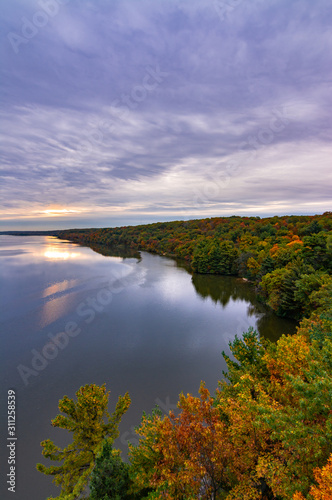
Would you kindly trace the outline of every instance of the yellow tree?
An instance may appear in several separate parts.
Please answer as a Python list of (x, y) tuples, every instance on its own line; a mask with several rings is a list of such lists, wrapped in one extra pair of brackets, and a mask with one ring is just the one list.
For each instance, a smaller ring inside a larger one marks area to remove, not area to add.
[[(312, 486), (311, 485), (310, 494), (313, 500), (332, 500), (332, 454), (327, 463), (324, 467), (315, 469), (314, 473), (317, 484)], [(301, 493), (297, 492), (293, 495), (293, 500), (305, 500), (305, 497)]]
[[(234, 360), (224, 354), (228, 367), (225, 381), (221, 382), (214, 399), (202, 384), (200, 390), (200, 398), (180, 395), (179, 416), (172, 413), (163, 418), (156, 411), (152, 416), (144, 417), (138, 433), (142, 436), (138, 447), (131, 447), (131, 459), (137, 490), (147, 488), (154, 489), (147, 498), (176, 499), (209, 499), (222, 498), (228, 500), (261, 500), (292, 499), (296, 492), (327, 495), (331, 468), (322, 469), (322, 473), (316, 472), (316, 479), (322, 492), (311, 488), (314, 483), (314, 471), (325, 464), (331, 452), (332, 431), (332, 316), (327, 312), (316, 319), (304, 322), (295, 336), (284, 336), (275, 344), (262, 342), (255, 331), (250, 330), (230, 345)], [(319, 500), (331, 497), (317, 496)]]
[[(280, 338), (274, 353), (270, 350), (266, 357), (266, 361), (271, 373), (271, 383), (270, 392), (279, 404), (278, 409), (273, 412), (268, 408), (262, 411), (262, 417), (271, 427), (273, 440), (282, 444), (277, 460), (271, 460), (269, 470), (269, 479), (275, 493), (290, 499), (296, 488), (303, 491), (307, 491), (313, 480), (313, 470), (318, 466), (325, 463), (331, 448), (332, 417), (331, 412), (332, 396), (332, 351), (331, 332), (325, 331), (319, 340), (309, 339), (299, 332), (296, 336)], [(274, 467), (274, 463), (283, 464), (284, 476), (280, 478), (280, 472)]]
[(218, 398), (218, 403), (228, 418), (228, 435), (232, 438), (234, 453), (232, 461), (232, 468), (238, 481), (227, 498), (265, 498), (279, 498), (291, 499), (296, 490), (307, 492), (313, 482), (313, 470), (325, 463), (330, 452), (332, 439), (332, 341), (331, 321), (325, 320), (301, 328), (295, 336), (284, 336), (275, 344), (268, 344), (264, 347), (252, 331), (232, 343), (231, 349), (236, 361), (232, 361), (225, 355), (229, 369), (227, 377), (231, 384), (222, 383)]
[(42, 464), (37, 464), (37, 470), (47, 475), (54, 476), (55, 484), (61, 486), (61, 492), (57, 499), (75, 500), (80, 497), (87, 485), (95, 463), (96, 457), (101, 448), (105, 439), (111, 444), (119, 434), (118, 426), (124, 413), (129, 409), (130, 399), (128, 393), (119, 397), (114, 413), (110, 415), (107, 409), (109, 394), (104, 383), (101, 387), (91, 383), (80, 388), (76, 393), (76, 401), (65, 395), (59, 402), (59, 410), (63, 413), (56, 416), (52, 422), (53, 426), (65, 429), (73, 433), (73, 442), (63, 449), (59, 448), (49, 438), (41, 443), (43, 449), (42, 453), (44, 457), (54, 461), (62, 462), (61, 465), (48, 467)]

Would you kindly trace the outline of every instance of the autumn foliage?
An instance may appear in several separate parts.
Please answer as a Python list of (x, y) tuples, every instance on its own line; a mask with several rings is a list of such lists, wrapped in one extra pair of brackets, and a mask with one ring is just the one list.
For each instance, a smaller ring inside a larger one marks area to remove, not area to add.
[(140, 436), (139, 446), (130, 446), (130, 459), (137, 489), (150, 487), (153, 491), (147, 498), (189, 499), (193, 498), (238, 500), (243, 499), (302, 499), (303, 493), (314, 499), (329, 498), (332, 461), (328, 462), (332, 444), (332, 341), (331, 314), (324, 319), (315, 318), (300, 327), (296, 335), (282, 338), (275, 344), (260, 340), (254, 330), (249, 330), (241, 340), (237, 338), (230, 346), (235, 360), (225, 355), (228, 366), (227, 378), (220, 382), (216, 393), (213, 397), (202, 383), (198, 397), (180, 395), (179, 413), (162, 417), (158, 412), (144, 417), (137, 431)]
[(129, 464), (124, 464), (118, 452), (104, 442), (112, 443), (118, 432), (117, 427), (121, 417), (130, 404), (129, 396), (120, 397), (115, 413), (110, 417), (107, 412), (108, 395), (104, 387), (86, 386), (78, 390), (76, 402), (65, 396), (60, 402), (59, 407), (63, 414), (57, 416), (52, 425), (71, 430), (74, 435), (74, 442), (62, 451), (49, 440), (42, 443), (44, 456), (53, 460), (64, 460), (62, 465), (48, 468), (40, 464), (37, 470), (55, 476), (56, 483), (62, 487), (62, 493), (58, 498), (73, 500), (80, 497), (92, 474), (93, 498), (98, 498), (97, 490), (103, 492), (103, 500), (127, 498), (136, 499), (305, 500), (331, 500), (332, 450), (332, 306), (323, 312), (315, 313), (303, 321), (294, 336), (283, 336), (275, 343), (264, 340), (252, 329), (230, 343), (231, 356), (223, 353), (229, 369), (221, 379), (213, 396), (202, 382), (198, 396), (180, 394), (177, 411), (164, 416), (157, 407), (149, 416), (144, 413), (141, 424), (137, 429), (140, 443), (136, 446), (130, 445)]
[(135, 471), (137, 487), (152, 486), (161, 498), (198, 498), (199, 493), (208, 499), (229, 483), (229, 470), (232, 444), (228, 434), (227, 426), (206, 387), (202, 384), (199, 391), (200, 397), (187, 396), (181, 395), (178, 406), (181, 411), (177, 417), (172, 411), (168, 417), (161, 418), (160, 414), (156, 414), (151, 418), (144, 415), (139, 432), (141, 437), (140, 444), (137, 448), (131, 446), (131, 462)]
[[(310, 491), (310, 496), (306, 497), (315, 500), (332, 500), (332, 453), (326, 465), (321, 468), (314, 469), (314, 474), (316, 485), (311, 486)], [(303, 500), (306, 498), (301, 493), (297, 492), (293, 495), (293, 500)]]
[(257, 217), (217, 217), (209, 219), (167, 222), (136, 226), (127, 226), (115, 228), (89, 229), (58, 231), (57, 235), (61, 238), (88, 245), (100, 253), (118, 252), (119, 247), (125, 252), (142, 250), (178, 258), (185, 262), (194, 273), (229, 275), (241, 276), (254, 282), (257, 286), (261, 298), (279, 315), (301, 319), (304, 315), (308, 315), (321, 305), (320, 294), (324, 288), (332, 295), (332, 212), (327, 212), (321, 215), (309, 216), (294, 216), (261, 218)]
[[(138, 429), (139, 445), (130, 445), (129, 463), (124, 466), (118, 453), (105, 446), (105, 439), (113, 443), (119, 419), (129, 405), (129, 396), (120, 399), (115, 416), (108, 420), (106, 387), (86, 386), (77, 392), (77, 403), (64, 396), (58, 408), (68, 416), (59, 415), (52, 424), (74, 432), (74, 443), (64, 450), (59, 449), (49, 440), (42, 443), (44, 456), (53, 460), (65, 460), (59, 467), (38, 466), (39, 471), (55, 476), (65, 495), (58, 498), (78, 499), (94, 469), (94, 483), (103, 490), (103, 500), (127, 498), (135, 499), (268, 500), (332, 500), (332, 213), (319, 216), (274, 217), (265, 219), (243, 217), (219, 218), (183, 222), (161, 223), (144, 226), (63, 232), (58, 236), (89, 245), (99, 251), (110, 252), (112, 246), (120, 244), (134, 251), (144, 250), (181, 257), (198, 273), (240, 275), (254, 282), (261, 297), (277, 314), (292, 316), (302, 320), (294, 336), (282, 336), (275, 344), (260, 338), (252, 329), (230, 343), (230, 352), (223, 354), (229, 370), (221, 375), (214, 395), (202, 383), (197, 395), (179, 395), (178, 410), (164, 417), (156, 407), (149, 416), (144, 414)], [(101, 423), (106, 415), (109, 423)]]

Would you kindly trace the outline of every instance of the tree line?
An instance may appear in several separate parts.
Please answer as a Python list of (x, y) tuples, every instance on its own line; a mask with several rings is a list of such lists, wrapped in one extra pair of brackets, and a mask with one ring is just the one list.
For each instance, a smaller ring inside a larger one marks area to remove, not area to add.
[(113, 228), (70, 230), (57, 232), (59, 237), (90, 246), (97, 251), (121, 248), (134, 252), (140, 250), (183, 259), (194, 273), (241, 276), (255, 283), (258, 294), (278, 315), (292, 317), (298, 320), (314, 311), (317, 307), (329, 300), (332, 293), (332, 212), (327, 212), (321, 215), (276, 217), (265, 218), (249, 217), (212, 218), (199, 220), (179, 221)]
[(62, 488), (60, 495), (53, 500), (86, 498), (92, 500), (178, 499), (235, 500), (328, 500), (332, 495), (332, 306), (327, 309), (320, 308), (302, 321), (295, 336), (283, 336), (275, 343), (260, 338), (252, 329), (230, 343), (232, 358), (223, 353), (228, 369), (212, 396), (202, 381), (198, 396), (180, 394), (177, 413), (172, 411), (166, 416), (156, 407), (149, 416), (144, 414), (136, 430), (140, 440), (136, 446), (129, 444), (129, 463), (122, 460), (120, 452), (112, 446), (119, 433), (118, 428), (122, 416), (130, 406), (130, 395), (120, 396), (114, 413), (110, 416), (107, 409), (109, 395), (105, 386), (87, 385), (77, 391), (75, 400), (65, 396), (59, 403), (60, 414), (52, 421), (53, 426), (63, 428), (73, 433), (73, 442), (62, 450), (49, 440), (41, 442), (44, 458), (63, 462), (57, 466), (36, 465), (39, 471), (54, 477), (55, 483)]
[(315, 216), (297, 216), (265, 218), (235, 217), (152, 224), (144, 226), (59, 232), (60, 237), (88, 245), (97, 249), (123, 246), (135, 252), (141, 249), (184, 259), (195, 273), (238, 275), (254, 281), (260, 295), (277, 314), (295, 317), (300, 321), (295, 335), (282, 337), (275, 343), (262, 338), (252, 329), (230, 343), (232, 358), (223, 353), (228, 370), (221, 375), (214, 394), (210, 394), (202, 382), (198, 396), (180, 394), (177, 411), (164, 416), (157, 406), (149, 415), (144, 414), (136, 430), (140, 440), (136, 446), (129, 444), (129, 462), (124, 462), (114, 445), (122, 415), (130, 408), (130, 395), (120, 396), (114, 413), (110, 416), (107, 410), (109, 394), (104, 386), (88, 385), (79, 389), (74, 400), (64, 396), (59, 404), (60, 414), (51, 422), (54, 426), (69, 430), (73, 435), (73, 442), (65, 449), (58, 448), (50, 439), (42, 442), (44, 457), (61, 463), (56, 466), (37, 465), (39, 471), (52, 476), (62, 491), (57, 499), (123, 500), (129, 499), (310, 500), (327, 500), (332, 496), (332, 213)]

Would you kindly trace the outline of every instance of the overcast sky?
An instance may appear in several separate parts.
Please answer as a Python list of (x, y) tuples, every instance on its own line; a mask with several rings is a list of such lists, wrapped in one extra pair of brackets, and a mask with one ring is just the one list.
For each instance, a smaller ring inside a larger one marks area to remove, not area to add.
[(331, 166), (332, 150), (331, 144), (332, 0), (30, 0), (2, 0), (2, 87), (1, 136), (2, 142), (2, 229), (98, 227), (227, 215), (313, 214), (331, 210), (332, 172)]

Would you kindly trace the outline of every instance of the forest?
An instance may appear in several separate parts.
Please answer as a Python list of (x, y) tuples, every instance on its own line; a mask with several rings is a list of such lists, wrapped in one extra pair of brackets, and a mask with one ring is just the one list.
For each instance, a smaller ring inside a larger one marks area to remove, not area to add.
[(78, 389), (75, 400), (65, 396), (59, 403), (60, 414), (51, 422), (53, 426), (65, 429), (72, 433), (73, 441), (63, 450), (48, 439), (41, 443), (43, 457), (60, 463), (54, 466), (36, 465), (39, 471), (53, 477), (61, 492), (57, 499), (124, 500), (129, 499), (326, 500), (332, 497), (332, 212), (321, 215), (276, 217), (261, 219), (257, 217), (234, 217), (163, 223), (131, 227), (62, 231), (57, 236), (97, 249), (123, 246), (135, 252), (142, 250), (175, 257), (186, 261), (192, 272), (239, 276), (252, 281), (261, 299), (279, 315), (296, 318), (300, 322), (295, 335), (284, 335), (275, 342), (262, 339), (252, 328), (230, 343), (232, 358), (222, 353), (228, 367), (216, 383), (215, 393), (211, 395), (202, 381), (198, 396), (179, 394), (178, 409), (165, 416), (157, 407), (149, 414), (144, 414), (136, 429), (139, 439), (137, 446), (129, 445), (128, 461), (124, 460), (114, 444), (122, 417), (130, 407), (130, 394), (120, 395), (114, 412), (111, 416), (107, 411), (109, 394), (105, 386), (87, 385)]
[(89, 246), (97, 251), (104, 252), (109, 249), (115, 252), (119, 246), (127, 250), (137, 251), (141, 250), (177, 258), (186, 262), (193, 273), (232, 275), (243, 277), (254, 283), (259, 297), (279, 315), (291, 317), (298, 320), (314, 311), (331, 296), (332, 284), (332, 212), (327, 212), (321, 215), (276, 217), (269, 218), (247, 217), (212, 218), (199, 220), (178, 221), (126, 227), (59, 231), (57, 235), (62, 238)]

